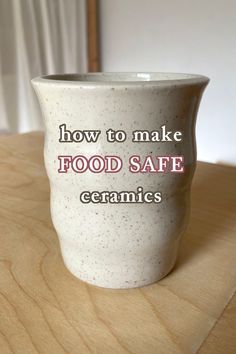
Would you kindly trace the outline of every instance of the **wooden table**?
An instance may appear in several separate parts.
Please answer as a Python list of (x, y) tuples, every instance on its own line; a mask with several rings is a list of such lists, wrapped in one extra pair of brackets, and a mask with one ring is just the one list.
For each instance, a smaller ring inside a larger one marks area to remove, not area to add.
[(199, 163), (193, 186), (191, 223), (183, 239), (178, 262), (171, 274), (158, 283), (141, 289), (123, 290), (110, 290), (93, 287), (75, 278), (63, 265), (57, 237), (51, 222), (49, 208), (49, 187), (43, 164), (43, 133), (30, 134), (5, 137), (0, 138), (0, 287), (0, 354), (17, 353), (29, 354), (40, 353), (54, 354), (67, 353), (83, 354), (88, 353), (104, 354), (123, 353), (155, 354), (196, 353), (230, 354), (236, 353), (236, 301), (234, 295), (236, 279), (236, 168), (209, 164)]

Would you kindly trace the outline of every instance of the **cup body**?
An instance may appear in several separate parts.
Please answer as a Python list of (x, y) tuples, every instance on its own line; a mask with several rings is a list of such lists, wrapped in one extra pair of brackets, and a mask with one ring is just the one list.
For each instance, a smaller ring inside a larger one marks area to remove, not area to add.
[[(83, 75), (56, 75), (33, 79), (32, 82), (39, 100), (45, 121), (45, 142), (44, 153), (46, 170), (49, 178), (51, 194), (50, 200), (52, 221), (59, 237), (62, 254), (66, 266), (77, 277), (89, 283), (108, 288), (127, 288), (143, 286), (157, 281), (166, 275), (173, 267), (176, 260), (180, 238), (186, 228), (190, 206), (190, 190), (196, 162), (195, 123), (199, 105), (203, 91), (208, 82), (207, 77), (183, 74), (126, 74), (96, 74)], [(58, 173), (59, 160), (57, 156), (76, 156), (81, 155), (89, 158), (95, 155), (104, 156), (119, 156), (123, 162), (122, 169), (116, 173), (94, 173), (90, 171), (83, 173), (77, 173), (71, 170), (66, 173)], [(141, 186), (146, 191), (160, 191), (162, 195), (162, 203), (82, 203), (80, 198), (82, 191), (135, 191)], [(129, 157), (137, 155), (143, 159), (147, 156), (184, 156), (184, 173), (130, 173), (129, 168)], [(168, 130), (182, 132), (183, 139), (179, 142), (132, 142), (132, 133), (137, 130), (158, 131), (164, 124)], [(66, 129), (73, 131), (101, 130), (97, 143), (90, 143), (86, 141), (61, 143), (59, 139), (61, 125), (66, 125)], [(125, 131), (127, 137), (124, 142), (108, 142), (106, 133), (109, 129)]]

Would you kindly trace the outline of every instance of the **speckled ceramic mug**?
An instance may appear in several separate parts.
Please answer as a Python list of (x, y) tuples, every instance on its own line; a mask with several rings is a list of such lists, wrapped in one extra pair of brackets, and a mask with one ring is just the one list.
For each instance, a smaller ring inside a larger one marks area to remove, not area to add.
[[(68, 269), (80, 279), (98, 286), (112, 288), (129, 288), (143, 286), (157, 281), (169, 273), (175, 264), (180, 238), (186, 227), (189, 212), (190, 189), (196, 161), (195, 132), (195, 120), (203, 91), (209, 80), (204, 76), (184, 74), (154, 73), (97, 73), (80, 75), (51, 75), (31, 80), (40, 103), (45, 120), (46, 130), (44, 155), (46, 168), (50, 180), (51, 196), (51, 212), (53, 223), (58, 234), (64, 261)], [(77, 173), (73, 170), (69, 170), (65, 173), (58, 173), (58, 156), (79, 156), (89, 157), (95, 156), (119, 156), (123, 162), (122, 169), (116, 173), (94, 173), (90, 171), (83, 173)], [(162, 196), (161, 203), (100, 203), (94, 202), (85, 203), (81, 201), (81, 192), (86, 191), (134, 191), (141, 186), (146, 191), (160, 191)], [(138, 154), (142, 159), (146, 156), (184, 156), (184, 173), (130, 173), (129, 168), (129, 157)], [(164, 126), (172, 131), (180, 131), (183, 137), (182, 141), (152, 142), (133, 142), (131, 137), (135, 130), (158, 131)], [(60, 133), (59, 128), (64, 125), (70, 132), (78, 130), (82, 131), (99, 130), (101, 133), (96, 143), (89, 143), (85, 140), (78, 142), (59, 142)], [(110, 129), (123, 131), (128, 135), (124, 142), (108, 142), (106, 132)]]

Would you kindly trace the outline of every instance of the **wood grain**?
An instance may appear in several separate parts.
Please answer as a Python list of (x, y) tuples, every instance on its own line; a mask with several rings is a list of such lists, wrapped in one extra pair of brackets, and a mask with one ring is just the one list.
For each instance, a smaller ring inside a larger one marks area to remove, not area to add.
[(99, 31), (99, 4), (98, 0), (88, 0), (86, 1), (87, 11), (87, 40), (88, 62), (88, 71), (91, 72), (96, 72), (100, 71), (100, 64)]
[(203, 343), (199, 351), (199, 354), (205, 354), (209, 353), (220, 354), (230, 354), (236, 352), (236, 338), (235, 334), (236, 330), (236, 295), (234, 295), (221, 316), (216, 323), (209, 335)]
[(211, 353), (236, 353), (236, 344), (234, 339), (235, 329), (235, 301), (229, 302), (235, 291), (236, 279), (235, 269), (236, 265), (236, 222), (235, 218), (236, 206), (236, 169), (217, 165), (199, 163), (193, 186), (191, 222), (182, 242), (178, 263), (172, 273), (158, 283), (141, 289), (125, 290), (106, 290), (87, 285), (70, 274), (63, 264), (57, 237), (51, 222), (49, 208), (49, 187), (43, 164), (43, 134), (34, 133), (0, 138), (0, 300), (0, 353), (6, 354), (11, 353), (27, 354), (42, 353), (52, 354), (69, 353), (81, 354), (92, 353), (172, 354)]

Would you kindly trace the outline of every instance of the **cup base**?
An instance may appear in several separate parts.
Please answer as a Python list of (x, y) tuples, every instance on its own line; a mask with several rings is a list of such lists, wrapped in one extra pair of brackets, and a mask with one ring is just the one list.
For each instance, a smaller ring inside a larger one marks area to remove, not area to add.
[(161, 272), (157, 275), (155, 277), (141, 280), (131, 280), (123, 282), (119, 281), (121, 280), (115, 281), (115, 280), (111, 283), (110, 281), (108, 282), (105, 280), (88, 279), (88, 278), (83, 276), (83, 274), (78, 275), (76, 271), (76, 273), (68, 267), (66, 263), (65, 264), (66, 268), (78, 279), (88, 284), (101, 288), (111, 289), (118, 290), (131, 289), (144, 287), (155, 283), (159, 281), (168, 275), (173, 269), (176, 263), (176, 258), (173, 263), (171, 265), (165, 272)]

